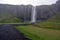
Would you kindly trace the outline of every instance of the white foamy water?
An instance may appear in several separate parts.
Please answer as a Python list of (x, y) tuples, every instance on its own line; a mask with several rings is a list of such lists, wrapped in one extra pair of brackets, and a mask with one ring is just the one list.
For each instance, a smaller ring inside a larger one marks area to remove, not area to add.
[(36, 7), (34, 5), (32, 8), (31, 20), (31, 23), (35, 23), (36, 21)]

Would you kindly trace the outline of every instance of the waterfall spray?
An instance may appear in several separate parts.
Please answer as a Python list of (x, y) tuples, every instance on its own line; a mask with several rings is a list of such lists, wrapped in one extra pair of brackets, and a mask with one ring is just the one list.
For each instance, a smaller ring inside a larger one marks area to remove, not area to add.
[(34, 23), (35, 25), (36, 21), (36, 6), (33, 6), (32, 9), (31, 19), (31, 23)]

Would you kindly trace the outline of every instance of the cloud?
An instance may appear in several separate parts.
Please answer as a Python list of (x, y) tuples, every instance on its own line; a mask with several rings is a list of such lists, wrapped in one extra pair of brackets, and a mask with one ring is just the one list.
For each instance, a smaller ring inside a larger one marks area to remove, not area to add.
[(0, 0), (0, 3), (9, 4), (13, 4), (18, 5), (23, 4), (27, 5), (26, 4), (38, 5), (45, 5), (43, 4), (47, 5), (46, 4), (48, 5), (56, 2), (58, 0)]

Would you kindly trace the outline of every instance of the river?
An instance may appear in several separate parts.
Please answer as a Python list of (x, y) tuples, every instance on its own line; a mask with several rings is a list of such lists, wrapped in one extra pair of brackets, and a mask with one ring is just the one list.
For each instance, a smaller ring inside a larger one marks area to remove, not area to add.
[(8, 24), (3, 24), (5, 25), (0, 25), (0, 40), (29, 40), (31, 39), (26, 38), (24, 34), (16, 30), (14, 25)]

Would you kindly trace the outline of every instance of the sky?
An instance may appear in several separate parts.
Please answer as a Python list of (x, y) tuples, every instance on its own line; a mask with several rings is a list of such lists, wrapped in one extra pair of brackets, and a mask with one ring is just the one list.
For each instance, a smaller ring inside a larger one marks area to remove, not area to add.
[(26, 5), (30, 4), (35, 6), (38, 5), (50, 5), (56, 3), (57, 0), (0, 0), (0, 4), (8, 4), (19, 5), (23, 4)]

